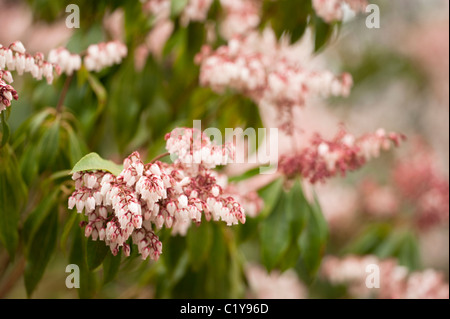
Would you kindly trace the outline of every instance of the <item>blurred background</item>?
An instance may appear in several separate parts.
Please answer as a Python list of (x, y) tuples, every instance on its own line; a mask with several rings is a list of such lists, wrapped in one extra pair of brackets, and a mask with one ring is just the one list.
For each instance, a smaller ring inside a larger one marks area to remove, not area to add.
[[(361, 14), (338, 26), (338, 36), (332, 39), (315, 58), (334, 73), (349, 72), (353, 77), (354, 85), (349, 97), (319, 100), (298, 111), (298, 121), (305, 132), (319, 132), (326, 137), (331, 137), (341, 123), (355, 135), (375, 131), (380, 127), (405, 134), (409, 138), (402, 146), (344, 178), (336, 178), (315, 187), (330, 232), (325, 255), (336, 256), (376, 254), (379, 258), (393, 257), (412, 271), (430, 268), (440, 271), (448, 283), (449, 269), (448, 186), (449, 166), (449, 2), (445, 0), (398, 0), (394, 1), (372, 1), (380, 7), (380, 29), (368, 29), (365, 25), (366, 14)], [(74, 82), (67, 95), (65, 106), (78, 118), (80, 139), (79, 154), (96, 151), (104, 157), (119, 162), (136, 148), (148, 159), (164, 152), (164, 134), (177, 126), (190, 126), (193, 119), (201, 118), (209, 125), (219, 127), (271, 127), (271, 116), (259, 110), (254, 103), (242, 97), (235, 101), (228, 96), (222, 97), (198, 85), (198, 66), (192, 63), (206, 33), (204, 24), (191, 24), (184, 30), (179, 24), (163, 48), (147, 52), (140, 46), (152, 28), (152, 21), (141, 14), (142, 4), (120, 6), (119, 1), (112, 1), (107, 5), (102, 1), (76, 1), (80, 8), (81, 29), (68, 29), (65, 24), (65, 7), (69, 2), (0, 0), (0, 44), (5, 45), (20, 39), (29, 52), (41, 51), (46, 55), (52, 49), (63, 45), (73, 52), (80, 52), (92, 43), (116, 39), (123, 41), (128, 45), (128, 56), (122, 63), (98, 74), (96, 80)], [(238, 247), (245, 261), (243, 287), (238, 288), (238, 296), (296, 298), (360, 297), (329, 286), (326, 279), (320, 279), (312, 285), (293, 270), (269, 273), (259, 264), (254, 245), (248, 242)], [(99, 290), (94, 297), (113, 298), (177, 297), (175, 292), (159, 296), (160, 283), (153, 278), (167, 274), (163, 266), (151, 266), (136, 259), (123, 263), (118, 277)], [(57, 79), (52, 86), (15, 76), (14, 88), (21, 94), (19, 100), (14, 102), (8, 122), (13, 136), (30, 116), (48, 106), (55, 106), (65, 79)], [(67, 257), (69, 253), (59, 245), (33, 295), (37, 298), (76, 298), (78, 292), (65, 288)], [(7, 294), (0, 297), (27, 298), (22, 276), (17, 276)], [(30, 158), (39, 158), (39, 149), (27, 146), (26, 141), (16, 149)], [(14, 275), (17, 259), (2, 278), (3, 288)], [(70, 169), (77, 159), (58, 163), (60, 171)], [(184, 246), (183, 238), (173, 237), (170, 244)], [(242, 174), (245, 168), (229, 169), (230, 174)], [(62, 225), (67, 218), (67, 212), (60, 212)], [(222, 296), (200, 292), (197, 296)], [(197, 285), (209, 285), (200, 280)]]

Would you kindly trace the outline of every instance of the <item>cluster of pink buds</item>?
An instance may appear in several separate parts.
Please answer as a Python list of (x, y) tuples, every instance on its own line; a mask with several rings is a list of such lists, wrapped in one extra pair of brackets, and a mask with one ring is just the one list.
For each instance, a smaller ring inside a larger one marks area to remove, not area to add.
[(379, 156), (381, 150), (389, 150), (392, 145), (398, 146), (405, 137), (401, 134), (393, 132), (387, 133), (382, 129), (378, 129), (376, 133), (366, 134), (358, 138), (347, 132), (342, 128), (333, 139), (329, 141), (324, 140), (321, 136), (317, 134), (313, 137), (309, 146), (293, 154), (285, 155), (280, 158), (279, 167), (283, 174), (290, 176), (300, 175), (312, 183), (336, 176), (339, 173), (343, 175), (348, 171), (352, 171), (358, 169), (366, 163), (369, 159)]
[(93, 44), (88, 47), (86, 56), (84, 58), (84, 64), (87, 70), (97, 72), (106, 67), (112, 66), (114, 64), (119, 64), (122, 60), (127, 54), (127, 48), (122, 42), (118, 41), (111, 41), (105, 43)]
[(307, 100), (312, 97), (347, 96), (352, 86), (352, 79), (350, 75), (345, 73), (340, 76), (336, 76), (329, 71), (312, 69), (301, 57), (297, 52), (306, 50), (302, 43), (291, 45), (286, 41), (278, 41), (272, 29), (267, 29), (261, 34), (255, 31), (245, 36), (234, 37), (226, 44), (214, 51), (208, 46), (204, 46), (196, 58), (196, 62), (200, 64), (200, 84), (209, 87), (220, 94), (227, 89), (231, 89), (250, 97), (262, 108), (276, 108), (280, 117), (285, 121), (292, 121), (292, 108), (304, 106)]
[(139, 153), (135, 152), (124, 160), (124, 169), (118, 176), (102, 171), (91, 172), (87, 171), (74, 173), (73, 178), (75, 182), (75, 191), (69, 198), (69, 209), (76, 208), (80, 214), (83, 209), (89, 220), (85, 229), (86, 236), (102, 240), (110, 247), (113, 254), (117, 254), (119, 247), (124, 247), (125, 254), (129, 254), (130, 248), (127, 242), (130, 237), (137, 246), (144, 260), (149, 256), (152, 260), (157, 260), (162, 250), (162, 245), (154, 231), (163, 227), (171, 228), (173, 233), (185, 234), (188, 228), (192, 222), (200, 224), (203, 213), (206, 220), (223, 221), (229, 226), (245, 222), (245, 215), (244, 208), (231, 196), (224, 194), (222, 189), (217, 183), (213, 172), (201, 164), (194, 174), (191, 170), (185, 170), (184, 164), (180, 162), (169, 164), (157, 161), (145, 164), (141, 161)]
[[(406, 267), (398, 265), (395, 259), (389, 259), (381, 260), (377, 257), (372, 255), (360, 256), (349, 255), (342, 258), (331, 256), (326, 257), (322, 263), (321, 274), (326, 280), (333, 284), (343, 284), (348, 286), (350, 294), (354, 297), (361, 298), (402, 299), (449, 299), (449, 285), (445, 282), (443, 274), (430, 269), (409, 273)], [(382, 283), (378, 289), (371, 289), (366, 286), (367, 272), (367, 267), (373, 265), (379, 266)]]
[(44, 77), (50, 85), (53, 81), (55, 69), (59, 74), (59, 68), (51, 63), (45, 60), (43, 54), (39, 52), (33, 56), (27, 53), (24, 46), (20, 41), (16, 41), (8, 47), (4, 47), (0, 44), (0, 70), (8, 69), (10, 71), (16, 71), (18, 75), (22, 75), (26, 72), (30, 73), (35, 79), (40, 80)]
[(80, 70), (81, 66), (81, 59), (80, 55), (70, 53), (66, 48), (60, 47), (61, 48), (54, 49), (49, 52), (48, 58), (49, 62), (56, 64), (61, 68), (61, 72), (68, 75), (72, 75), (74, 71)]
[(449, 221), (449, 181), (441, 171), (437, 165), (437, 160), (434, 153), (420, 143), (414, 147), (412, 156), (398, 162), (393, 172), (393, 178), (395, 187), (399, 194), (399, 198), (413, 205), (416, 209), (415, 216), (416, 222), (418, 227), (423, 230), (428, 229), (432, 226), (441, 224)]
[(18, 95), (16, 91), (11, 85), (7, 83), (13, 83), (13, 79), (11, 74), (9, 71), (1, 70), (0, 68), (0, 113), (4, 110), (11, 105), (11, 100), (13, 99), (17, 100), (18, 99)]
[(313, 0), (312, 3), (315, 11), (318, 16), (322, 18), (325, 22), (329, 23), (333, 22), (342, 21), (344, 17), (344, 6), (346, 6), (355, 13), (364, 12), (368, 4), (367, 0)]

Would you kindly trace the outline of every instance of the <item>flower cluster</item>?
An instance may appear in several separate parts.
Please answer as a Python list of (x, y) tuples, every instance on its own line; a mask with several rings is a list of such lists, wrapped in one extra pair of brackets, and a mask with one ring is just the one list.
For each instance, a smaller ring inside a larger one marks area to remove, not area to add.
[(277, 271), (273, 271), (269, 273), (262, 267), (256, 264), (250, 264), (245, 268), (245, 272), (249, 285), (249, 289), (247, 293), (247, 298), (266, 299), (305, 299), (307, 296), (307, 289), (299, 279), (296, 273), (291, 269), (281, 273)]
[[(153, 24), (152, 28), (146, 37), (145, 42), (138, 46), (135, 56), (135, 66), (137, 70), (141, 70), (145, 64), (145, 61), (150, 53), (156, 58), (160, 58), (163, 49), (166, 42), (171, 36), (174, 29), (174, 22), (170, 19), (171, 9), (171, 0), (146, 0), (143, 5), (143, 11), (153, 17)], [(188, 0), (180, 15), (180, 23), (185, 27), (192, 21), (196, 21), (200, 22), (206, 20), (208, 12), (213, 1), (211, 0)]]
[[(111, 66), (114, 64), (119, 64), (127, 54), (127, 48), (121, 41), (115, 40), (117, 41), (104, 42), (96, 44), (91, 44), (88, 48), (85, 54), (80, 55), (71, 53), (67, 49), (62, 47), (49, 51), (49, 61), (60, 66), (62, 72), (68, 75), (72, 75), (73, 73), (81, 68), (82, 62), (88, 71), (94, 71), (98, 72), (104, 68)], [(83, 62), (82, 59), (82, 55), (84, 55)]]
[(244, 35), (257, 28), (260, 23), (260, 13), (261, 1), (255, 0), (249, 0), (245, 1), (241, 0), (219, 0), (224, 12), (224, 18), (220, 25), (220, 34), (226, 39), (230, 39), (234, 36), (239, 35)]
[[(444, 280), (443, 274), (437, 272), (431, 269), (409, 273), (406, 267), (398, 265), (394, 259), (381, 260), (375, 256), (370, 255), (364, 256), (355, 256), (351, 255), (340, 259), (333, 256), (326, 257), (323, 262), (321, 272), (321, 276), (333, 284), (343, 284), (349, 286), (349, 292), (352, 296), (362, 298), (374, 297), (384, 299), (449, 299), (449, 285)], [(366, 270), (368, 265), (377, 265), (381, 271), (379, 275), (383, 282), (379, 289), (371, 289), (367, 288), (366, 283), (367, 274)]]
[(364, 12), (367, 5), (368, 5), (367, 0), (313, 0), (312, 2), (314, 10), (318, 16), (328, 23), (330, 23), (338, 21), (342, 21), (344, 17), (344, 7), (346, 6), (350, 9), (356, 13), (360, 12)]
[(25, 48), (20, 41), (17, 41), (12, 43), (9, 47), (3, 47), (0, 43), (0, 113), (11, 105), (12, 99), (18, 100), (18, 94), (10, 84), (14, 81), (10, 71), (16, 71), (18, 75), (22, 75), (26, 72), (31, 74), (36, 79), (40, 80), (44, 77), (49, 84), (52, 83), (54, 76), (54, 70), (58, 73), (60, 72), (59, 66), (45, 60), (43, 54), (39, 52), (33, 56), (27, 53)]
[[(310, 53), (305, 55), (305, 48), (302, 42), (291, 46), (284, 39), (279, 43), (272, 29), (266, 29), (263, 33), (253, 32), (245, 36), (231, 38), (227, 45), (220, 46), (217, 50), (213, 51), (210, 46), (205, 45), (196, 57), (196, 62), (200, 64), (200, 85), (211, 87), (215, 92), (222, 93), (227, 89), (231, 89), (250, 97), (261, 107), (275, 107), (280, 115), (288, 123), (292, 121), (292, 108), (303, 106), (308, 98), (319, 96), (325, 97), (332, 96), (347, 96), (353, 83), (350, 75), (345, 73), (340, 76), (336, 76), (327, 70), (314, 70), (301, 60), (302, 55), (310, 57)], [(290, 126), (285, 126), (287, 132)]]
[(181, 21), (182, 25), (186, 26), (192, 21), (205, 21), (207, 17), (207, 14), (213, 1), (214, 0), (189, 0), (181, 15)]
[(220, 165), (225, 165), (231, 162), (234, 158), (235, 149), (233, 144), (229, 143), (222, 145), (216, 145), (216, 143), (211, 141), (204, 133), (197, 129), (191, 128), (177, 128), (166, 135), (166, 147), (171, 156), (172, 160), (176, 163), (181, 163), (185, 169), (192, 168), (195, 170), (200, 166), (210, 169)]
[(291, 176), (299, 175), (313, 183), (335, 176), (340, 173), (344, 175), (346, 171), (352, 171), (357, 169), (364, 165), (369, 159), (379, 156), (381, 150), (390, 150), (392, 143), (397, 147), (405, 137), (395, 132), (387, 133), (382, 129), (377, 130), (376, 133), (366, 134), (358, 138), (349, 133), (345, 129), (341, 129), (332, 140), (328, 141), (323, 139), (320, 135), (316, 134), (312, 139), (310, 145), (299, 151), (293, 154), (285, 155), (280, 158), (279, 167), (284, 175)]
[(394, 186), (399, 193), (399, 197), (408, 202), (414, 205), (416, 209), (415, 216), (417, 224), (422, 230), (449, 220), (449, 181), (443, 175), (436, 165), (436, 160), (433, 153), (424, 146), (419, 144), (415, 148), (412, 156), (399, 162), (394, 169), (393, 174)]
[(127, 47), (120, 41), (117, 40), (104, 43), (92, 44), (88, 47), (86, 56), (85, 56), (83, 61), (85, 66), (87, 70), (99, 72), (103, 68), (111, 66), (114, 64), (118, 64), (126, 57), (127, 53)]
[(27, 53), (25, 48), (20, 41), (16, 41), (8, 47), (4, 47), (0, 44), (0, 70), (8, 69), (10, 71), (16, 71), (18, 75), (22, 75), (26, 72), (31, 74), (35, 79), (40, 80), (44, 77), (50, 85), (54, 78), (54, 73), (55, 69), (59, 73), (58, 67), (49, 62), (44, 59), (44, 55), (42, 53), (38, 52), (33, 56)]
[(49, 62), (56, 64), (61, 68), (61, 72), (70, 75), (75, 71), (79, 70), (81, 67), (81, 59), (80, 55), (70, 53), (66, 48), (60, 47), (61, 48), (54, 49), (49, 52), (48, 58)]
[(127, 242), (131, 236), (133, 243), (137, 245), (143, 259), (149, 258), (157, 260), (162, 250), (162, 246), (153, 229), (171, 228), (173, 233), (185, 234), (191, 222), (200, 223), (204, 214), (206, 220), (225, 221), (229, 226), (245, 222), (245, 215), (244, 208), (233, 197), (223, 194), (223, 190), (216, 182), (215, 176), (209, 169), (201, 164), (194, 174), (191, 170), (185, 170), (184, 164), (180, 162), (169, 164), (157, 161), (153, 163), (144, 164), (140, 158), (139, 153), (135, 152), (124, 160), (124, 170), (117, 176), (103, 171), (91, 172), (78, 172), (73, 175), (76, 189), (69, 199), (69, 210), (75, 207), (80, 214), (84, 210), (89, 220), (85, 229), (86, 236), (102, 240), (110, 247), (113, 254), (118, 252), (119, 247), (123, 247), (126, 254), (131, 250)]
[(12, 83), (13, 79), (11, 74), (9, 71), (1, 70), (0, 68), (0, 113), (4, 110), (11, 105), (11, 100), (13, 99), (17, 100), (18, 99), (18, 95), (15, 89), (9, 84), (7, 83)]

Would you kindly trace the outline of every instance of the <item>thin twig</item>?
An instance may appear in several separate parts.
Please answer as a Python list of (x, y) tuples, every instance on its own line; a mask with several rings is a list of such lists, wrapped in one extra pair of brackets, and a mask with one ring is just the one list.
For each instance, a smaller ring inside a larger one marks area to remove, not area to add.
[(156, 157), (152, 160), (149, 162), (153, 163), (158, 160), (166, 156), (170, 155), (170, 153), (168, 152), (161, 154)]
[(12, 272), (7, 278), (7, 279), (0, 289), (0, 299), (3, 299), (14, 287), (16, 283), (22, 276), (25, 269), (25, 259), (23, 256), (18, 262), (17, 266), (16, 266)]
[(56, 108), (57, 113), (61, 113), (65, 98), (71, 83), (73, 77), (73, 73), (72, 75), (66, 77), (62, 91), (59, 99)]

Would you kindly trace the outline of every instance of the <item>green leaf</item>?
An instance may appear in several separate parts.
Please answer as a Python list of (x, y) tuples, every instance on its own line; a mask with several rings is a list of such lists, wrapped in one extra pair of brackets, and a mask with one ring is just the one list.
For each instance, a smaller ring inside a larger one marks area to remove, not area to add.
[(300, 249), (298, 243), (305, 226), (306, 220), (308, 216), (308, 203), (303, 193), (302, 187), (299, 179), (297, 179), (289, 191), (286, 196), (286, 213), (290, 226), (291, 237), (289, 246), (279, 265), (280, 270), (283, 271), (295, 266), (300, 256)]
[(378, 257), (382, 259), (390, 257), (396, 257), (398, 253), (399, 252), (404, 239), (404, 235), (403, 232), (396, 231), (394, 230), (377, 248), (374, 252)]
[(58, 215), (56, 211), (48, 215), (27, 245), (26, 254), (26, 265), (24, 274), (24, 278), (27, 295), (31, 296), (37, 285), (42, 278), (43, 274), (56, 247), (57, 237)]
[(107, 92), (104, 86), (103, 85), (96, 76), (90, 73), (88, 73), (87, 78), (88, 81), (97, 98), (98, 102), (99, 108), (98, 112), (101, 112), (106, 102), (107, 98)]
[(236, 176), (229, 177), (229, 181), (232, 182), (240, 182), (240, 181), (248, 179), (255, 176), (259, 174), (260, 170), (260, 167), (257, 167), (253, 168), (240, 175)]
[(392, 226), (388, 224), (383, 223), (381, 224), (377, 224), (371, 225), (363, 229), (360, 235), (353, 239), (349, 245), (343, 249), (343, 254), (353, 254), (362, 255), (373, 254), (376, 249), (386, 238), (392, 230)]
[(297, 242), (298, 238), (302, 232), (304, 228), (308, 213), (308, 206), (309, 204), (303, 193), (303, 190), (299, 179), (297, 179), (287, 195), (287, 212), (290, 223), (294, 241)]
[(212, 245), (212, 229), (210, 223), (204, 223), (196, 227), (190, 227), (187, 236), (187, 247), (189, 252), (190, 262), (194, 269), (198, 269), (207, 259)]
[(47, 218), (49, 214), (55, 210), (57, 202), (57, 196), (59, 192), (59, 188), (58, 188), (49, 194), (45, 194), (43, 199), (36, 207), (28, 216), (25, 220), (22, 233), (23, 233), (24, 242), (28, 243), (33, 239), (36, 233), (41, 227), (44, 222)]
[(5, 114), (5, 112), (1, 112), (1, 126), (2, 138), (0, 142), (0, 148), (2, 147), (8, 142), (10, 134), (10, 129), (6, 121)]
[(21, 176), (17, 162), (11, 149), (7, 143), (4, 148), (0, 148), (0, 240), (13, 260), (18, 243), (19, 236), (18, 231), (18, 225), (20, 217), (20, 211), (26, 202), (27, 196), (27, 190)]
[(47, 130), (45, 130), (38, 145), (39, 163), (40, 168), (50, 168), (55, 161), (58, 154), (60, 139), (60, 120), (55, 120)]
[(70, 210), (72, 211), (69, 211), (70, 215), (64, 226), (61, 236), (60, 243), (60, 248), (64, 253), (66, 250), (66, 245), (71, 231), (78, 218), (77, 214), (74, 210)]
[(322, 213), (318, 202), (316, 198), (314, 203), (308, 205), (308, 215), (305, 229), (299, 238), (298, 243), (301, 253), (301, 261), (309, 277), (314, 277), (320, 265), (323, 256), (325, 252), (325, 247), (328, 236), (328, 230), (326, 221)]
[(75, 235), (73, 239), (72, 246), (69, 258), (69, 262), (78, 266), (80, 270), (80, 287), (78, 290), (79, 297), (83, 299), (91, 298), (96, 294), (97, 285), (96, 276), (88, 268), (86, 260), (86, 247), (84, 235), (82, 230), (78, 228), (79, 229), (75, 229)]
[(321, 19), (321, 18), (316, 16), (314, 19), (315, 41), (315, 49), (314, 47), (315, 52), (318, 52), (327, 43), (331, 36), (333, 32), (333, 28), (332, 25), (328, 24)]
[(176, 17), (181, 14), (183, 10), (186, 6), (188, 4), (188, 0), (171, 0), (171, 16), (172, 18)]
[(122, 250), (119, 250), (118, 254), (115, 256), (111, 253), (107, 253), (105, 258), (103, 262), (103, 284), (105, 284), (113, 280), (117, 274), (120, 268), (121, 262), (121, 256)]
[(399, 264), (407, 267), (413, 271), (419, 269), (421, 265), (420, 253), (419, 244), (415, 235), (411, 232), (407, 232), (404, 237), (398, 256)]
[(69, 156), (71, 164), (71, 165), (75, 165), (80, 158), (82, 157), (83, 153), (82, 149), (83, 149), (81, 140), (80, 140), (71, 127), (70, 126), (67, 130), (68, 138), (68, 144), (69, 142), (68, 148)]
[(120, 174), (123, 169), (122, 165), (115, 164), (114, 162), (101, 158), (97, 153), (89, 153), (79, 160), (72, 169), (71, 174), (81, 171), (98, 170), (108, 171), (116, 176)]
[(268, 217), (262, 221), (260, 233), (261, 252), (262, 262), (270, 272), (280, 261), (290, 244), (291, 232), (289, 221), (289, 217), (286, 213), (287, 203), (287, 195), (283, 192), (279, 198), (277, 203)]
[(282, 0), (277, 2), (269, 1), (265, 1), (263, 8), (263, 21), (266, 20), (270, 21), (271, 26), (278, 38), (285, 34), (289, 34), (291, 43), (296, 42), (305, 32), (307, 25), (309, 16), (312, 11), (311, 0)]
[(273, 209), (274, 206), (277, 202), (281, 193), (282, 193), (283, 179), (279, 178), (265, 186), (258, 191), (259, 196), (264, 200), (264, 206), (262, 210), (259, 215), (261, 218), (265, 218)]
[(108, 246), (106, 246), (105, 242), (100, 240), (94, 241), (91, 239), (87, 239), (86, 249), (87, 265), (89, 270), (94, 270), (99, 266), (100, 266), (109, 250)]

